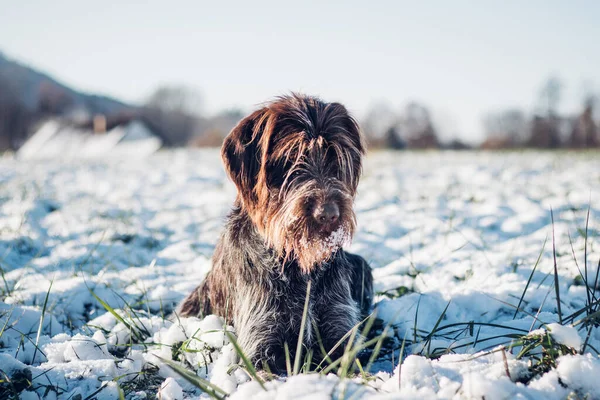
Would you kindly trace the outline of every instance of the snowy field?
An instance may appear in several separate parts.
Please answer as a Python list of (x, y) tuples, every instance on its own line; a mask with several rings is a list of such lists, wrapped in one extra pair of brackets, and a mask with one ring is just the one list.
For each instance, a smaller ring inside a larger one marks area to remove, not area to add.
[[(393, 399), (426, 398), (529, 399), (600, 398), (600, 306), (600, 292), (593, 289), (600, 257), (600, 156), (596, 153), (371, 153), (367, 160), (356, 203), (358, 229), (350, 250), (363, 255), (373, 265), (377, 295), (375, 310), (382, 347), (370, 363), (353, 364), (347, 379), (341, 370), (272, 379), (263, 385), (247, 374), (224, 330), (228, 330), (216, 316), (201, 319), (169, 319), (174, 306), (201, 281), (211, 266), (210, 257), (236, 190), (225, 176), (216, 150), (162, 152), (145, 160), (22, 162), (6, 157), (0, 159), (0, 398), (49, 399), (210, 398), (175, 372), (162, 360), (173, 360), (216, 386), (214, 396), (236, 399)], [(399, 368), (400, 347), (405, 348)]]

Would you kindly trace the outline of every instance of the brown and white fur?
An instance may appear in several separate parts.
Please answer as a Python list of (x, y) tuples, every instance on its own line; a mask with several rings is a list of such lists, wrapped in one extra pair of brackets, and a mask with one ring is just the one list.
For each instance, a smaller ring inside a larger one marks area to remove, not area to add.
[[(178, 311), (181, 316), (219, 315), (236, 328), (239, 345), (257, 367), (268, 365), (272, 372), (283, 373), (285, 369), (284, 342), (289, 347), (292, 360), (300, 332), (308, 281), (312, 286), (303, 341), (305, 347), (313, 350), (313, 359), (318, 361), (322, 354), (317, 338), (317, 332), (327, 352), (368, 313), (372, 300), (372, 280), (371, 269), (363, 258), (341, 249), (352, 237), (355, 227), (353, 204), (361, 171), (361, 161), (365, 150), (358, 125), (340, 103), (326, 103), (315, 97), (292, 95), (279, 98), (244, 118), (225, 139), (222, 149), (222, 156), (226, 170), (237, 188), (238, 194), (224, 230), (213, 255), (213, 266), (206, 278), (181, 304)], [(339, 357), (344, 349), (341, 345), (331, 358)]]

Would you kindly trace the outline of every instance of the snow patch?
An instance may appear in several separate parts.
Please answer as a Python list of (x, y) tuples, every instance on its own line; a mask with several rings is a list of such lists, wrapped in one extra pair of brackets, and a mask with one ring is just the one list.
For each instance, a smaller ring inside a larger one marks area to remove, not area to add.
[(578, 351), (581, 347), (583, 343), (581, 338), (576, 328), (566, 325), (561, 325), (557, 323), (552, 323), (547, 325), (548, 331), (549, 329), (551, 335), (557, 342), (567, 346), (573, 348)]

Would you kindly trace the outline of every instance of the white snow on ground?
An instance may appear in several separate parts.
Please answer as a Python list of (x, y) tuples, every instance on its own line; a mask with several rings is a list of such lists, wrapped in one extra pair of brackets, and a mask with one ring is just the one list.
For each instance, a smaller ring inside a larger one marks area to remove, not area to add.
[(548, 330), (549, 330), (552, 337), (558, 342), (565, 345), (576, 349), (580, 349), (583, 343), (581, 338), (578, 333), (577, 329), (571, 326), (564, 326), (557, 323), (552, 323), (547, 325)]
[[(166, 365), (162, 359), (176, 360), (236, 399), (424, 398), (561, 399), (570, 395), (597, 399), (600, 388), (600, 332), (579, 311), (600, 292), (586, 292), (584, 271), (592, 284), (600, 257), (600, 157), (592, 153), (373, 153), (368, 156), (356, 203), (358, 230), (349, 249), (368, 258), (374, 269), (378, 318), (382, 319), (394, 351), (382, 351), (368, 374), (341, 381), (336, 375), (302, 375), (266, 382), (266, 391), (243, 371), (234, 349), (218, 317), (167, 320), (175, 305), (201, 282), (210, 267), (210, 256), (236, 192), (222, 170), (217, 150), (161, 152), (145, 160), (24, 162), (0, 157), (0, 397), (21, 392), (22, 398), (118, 398), (121, 390), (128, 398), (208, 398)], [(555, 235), (561, 319), (557, 307), (552, 246), (553, 229)], [(555, 366), (533, 372), (538, 360), (551, 354)], [(586, 267), (584, 231), (588, 206), (590, 210)], [(399, 350), (404, 340), (406, 353), (402, 365), (398, 366)], [(518, 354), (530, 344), (527, 354)]]

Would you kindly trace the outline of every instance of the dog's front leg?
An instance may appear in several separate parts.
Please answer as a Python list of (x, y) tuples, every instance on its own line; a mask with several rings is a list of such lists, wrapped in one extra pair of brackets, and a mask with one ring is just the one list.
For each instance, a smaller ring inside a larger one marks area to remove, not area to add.
[[(283, 323), (282, 319), (288, 319), (292, 317), (289, 312), (283, 309), (284, 305), (283, 299), (269, 296), (268, 292), (260, 290), (254, 285), (242, 285), (238, 289), (236, 296), (236, 310), (233, 321), (238, 336), (237, 340), (245, 355), (258, 369), (268, 368), (274, 374), (284, 374), (286, 370), (286, 353), (283, 343), (287, 342), (290, 351), (295, 350), (298, 336), (292, 329), (295, 325), (299, 325), (301, 320)], [(293, 361), (293, 353), (289, 355)]]

